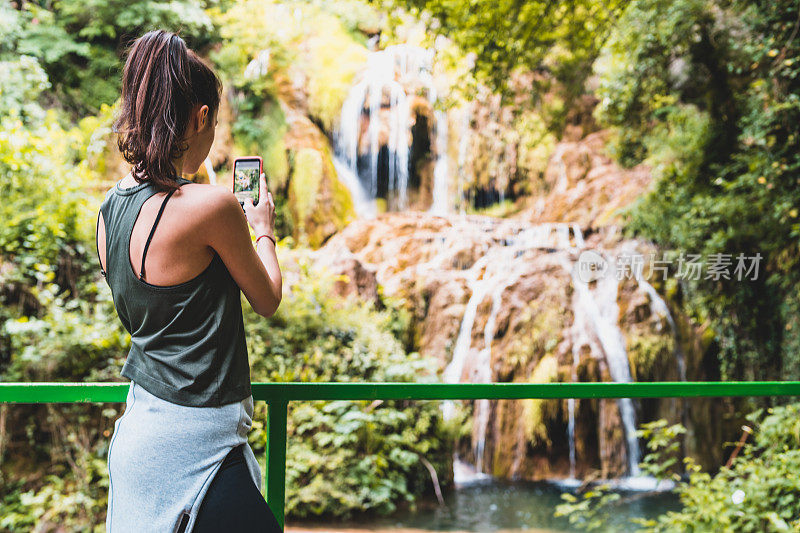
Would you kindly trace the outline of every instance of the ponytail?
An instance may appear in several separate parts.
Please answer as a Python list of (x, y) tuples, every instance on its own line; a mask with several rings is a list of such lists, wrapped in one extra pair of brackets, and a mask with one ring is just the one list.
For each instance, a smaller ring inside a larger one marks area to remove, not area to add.
[(216, 75), (192, 50), (188, 49), (183, 39), (174, 33), (157, 30), (147, 33), (135, 41), (129, 51), (122, 76), (122, 100), (120, 114), (114, 125), (118, 134), (118, 146), (126, 161), (132, 165), (132, 174), (137, 183), (152, 182), (160, 192), (178, 189), (178, 175), (172, 163), (188, 147), (183, 140), (192, 110), (198, 105), (208, 105), (209, 119), (213, 117), (219, 105), (221, 85)]

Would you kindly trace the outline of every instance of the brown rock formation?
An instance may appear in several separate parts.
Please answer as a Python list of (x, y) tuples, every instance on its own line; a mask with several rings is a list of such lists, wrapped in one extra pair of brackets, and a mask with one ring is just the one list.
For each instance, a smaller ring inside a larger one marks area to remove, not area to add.
[(528, 206), (520, 216), (534, 222), (578, 222), (583, 228), (604, 226), (616, 221), (616, 211), (630, 204), (644, 192), (650, 181), (649, 169), (642, 165), (629, 169), (620, 168), (606, 153), (605, 146), (610, 134), (606, 129), (591, 134), (578, 141), (564, 141), (557, 144), (550, 158), (540, 188), (542, 193), (526, 199)]
[[(358, 294), (370, 300), (376, 299), (372, 276), (388, 295), (403, 297), (414, 318), (415, 349), (438, 362), (444, 376), (450, 371), (461, 381), (531, 382), (610, 381), (611, 377), (602, 345), (590, 330), (585, 338), (576, 335), (574, 284), (569, 270), (578, 253), (571, 241), (538, 238), (521, 241), (535, 227), (525, 221), (474, 216), (445, 218), (409, 212), (383, 214), (372, 220), (358, 220), (334, 236), (314, 254), (318, 265), (348, 276), (337, 290), (344, 294)], [(473, 436), (458, 444), (459, 455), (473, 464), (480, 463), (484, 471), (500, 477), (530, 479), (570, 476), (567, 400), (470, 402), (473, 412)], [(616, 298), (619, 314), (613, 318), (625, 337), (632, 374), (654, 380), (676, 379), (677, 371), (672, 334), (663, 317), (653, 312), (649, 297), (633, 280), (620, 283)], [(626, 474), (628, 461), (618, 402), (614, 400), (579, 400), (575, 402), (575, 474), (580, 477), (617, 477)], [(665, 415), (672, 423), (680, 421), (682, 405), (673, 400), (652, 400), (646, 405), (637, 403), (638, 424)], [(586, 245), (612, 256), (622, 253), (623, 243), (615, 232), (604, 230), (588, 237)], [(473, 305), (474, 323), (465, 325), (465, 316)], [(459, 333), (466, 327), (465, 342), (458, 346)], [(461, 367), (452, 367), (455, 356), (463, 358)], [(470, 301), (478, 293), (480, 301)]]

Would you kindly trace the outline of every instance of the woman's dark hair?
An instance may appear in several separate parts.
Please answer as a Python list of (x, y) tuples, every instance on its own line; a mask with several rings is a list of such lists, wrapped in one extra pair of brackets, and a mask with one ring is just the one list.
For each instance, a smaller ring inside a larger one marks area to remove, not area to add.
[(178, 189), (177, 174), (172, 161), (188, 148), (183, 139), (192, 110), (199, 105), (207, 105), (209, 109), (209, 126), (219, 105), (221, 85), (216, 75), (192, 50), (188, 49), (183, 39), (174, 33), (158, 30), (147, 33), (136, 40), (130, 48), (123, 73), (121, 110), (115, 124), (118, 135), (118, 146), (126, 161), (133, 165), (132, 174), (137, 182), (151, 181), (160, 192)]

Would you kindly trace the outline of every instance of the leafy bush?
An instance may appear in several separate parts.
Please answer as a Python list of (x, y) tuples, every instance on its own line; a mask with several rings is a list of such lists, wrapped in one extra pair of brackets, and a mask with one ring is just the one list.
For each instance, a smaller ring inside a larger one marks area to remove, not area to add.
[[(631, 519), (640, 532), (663, 533), (694, 531), (721, 531), (764, 532), (797, 531), (800, 526), (800, 490), (796, 474), (800, 464), (800, 404), (789, 405), (752, 412), (747, 418), (755, 428), (753, 442), (745, 444), (730, 466), (721, 468), (715, 475), (704, 471), (690, 458), (684, 459), (689, 478), (684, 481), (674, 472), (679, 445), (677, 438), (686, 431), (681, 425), (667, 426), (663, 420), (644, 425), (639, 435), (648, 439), (649, 454), (641, 465), (644, 471), (659, 479), (672, 479), (679, 482), (674, 491), (680, 498), (682, 509), (665, 513), (655, 519)], [(609, 492), (607, 487), (599, 487), (586, 493), (579, 499), (569, 494), (562, 495), (566, 502), (558, 507), (557, 515), (569, 517), (571, 524), (586, 530), (609, 530), (605, 524), (619, 496)]]
[(204, 10), (205, 2), (194, 0), (181, 0), (166, 2), (151, 0), (132, 2), (124, 0), (61, 0), (47, 3), (19, 2), (21, 9), (13, 9), (7, 2), (0, 6), (0, 50), (5, 48), (14, 53), (35, 57), (47, 72), (53, 87), (51, 101), (79, 116), (98, 112), (103, 104), (110, 105), (119, 97), (122, 63), (120, 54), (131, 41), (147, 31), (160, 28), (179, 32), (191, 47), (202, 47), (214, 41), (216, 36), (212, 22)]
[(800, 190), (797, 177), (800, 166), (800, 99), (800, 41), (792, 38), (799, 9), (795, 1), (720, 2), (707, 0), (639, 0), (628, 5), (594, 66), (599, 79), (597, 118), (603, 123), (617, 128), (616, 156), (626, 165), (646, 161), (653, 169), (654, 185), (651, 192), (629, 211), (629, 230), (649, 238), (675, 253), (700, 254), (706, 262), (713, 253), (752, 256), (761, 254), (760, 276), (756, 281), (716, 280), (681, 281), (684, 309), (699, 323), (707, 322), (716, 339), (723, 379), (791, 379), (800, 376), (799, 340), (796, 328), (798, 301), (798, 236), (800, 232)]
[[(431, 477), (422, 463), (426, 460), (434, 465), (443, 482), (450, 471), (452, 433), (455, 429), (444, 425), (437, 402), (402, 401), (370, 402), (333, 401), (329, 402), (294, 402), (289, 404), (286, 511), (288, 516), (300, 517), (325, 516), (351, 516), (356, 513), (390, 514), (399, 506), (413, 504), (420, 493), (432, 490)], [(246, 322), (253, 381), (348, 382), (419, 382), (435, 380), (434, 368), (416, 353), (407, 354), (399, 338), (405, 336), (410, 317), (388, 298), (384, 311), (377, 311), (369, 304), (329, 296), (334, 278), (312, 270), (308, 259), (298, 252), (296, 270), (286, 276), (294, 282), (285, 287), (282, 306), (268, 322), (247, 311)], [(258, 405), (250, 442), (256, 454), (264, 451), (266, 406)]]

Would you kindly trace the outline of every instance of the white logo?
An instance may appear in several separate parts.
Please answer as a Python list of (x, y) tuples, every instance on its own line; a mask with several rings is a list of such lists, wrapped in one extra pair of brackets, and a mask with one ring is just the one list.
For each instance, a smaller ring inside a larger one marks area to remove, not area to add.
[(609, 265), (605, 258), (598, 252), (591, 250), (585, 250), (580, 255), (575, 265), (575, 274), (582, 282), (587, 283), (601, 278), (605, 276), (609, 269)]

